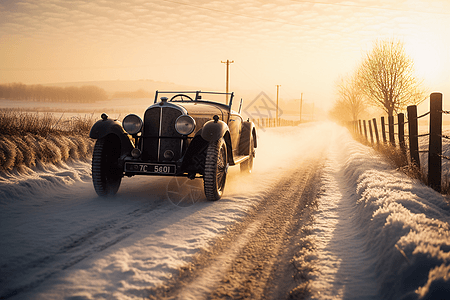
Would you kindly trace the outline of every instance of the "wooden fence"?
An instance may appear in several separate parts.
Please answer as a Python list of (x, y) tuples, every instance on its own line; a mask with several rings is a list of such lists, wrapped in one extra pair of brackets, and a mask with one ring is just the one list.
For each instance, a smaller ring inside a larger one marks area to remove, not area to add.
[(271, 127), (290, 126), (296, 126), (298, 125), (302, 122), (300, 121), (288, 120), (279, 118), (277, 124), (276, 119), (277, 118), (262, 118), (258, 119), (254, 119), (250, 120), (259, 128), (260, 127)]
[[(405, 155), (409, 154), (409, 164), (417, 166), (420, 170), (420, 163), (419, 152), (428, 152), (428, 185), (437, 191), (441, 193), (442, 169), (442, 158), (450, 160), (450, 157), (442, 155), (442, 138), (450, 139), (449, 136), (442, 135), (442, 114), (450, 114), (450, 112), (442, 110), (442, 93), (432, 93), (430, 96), (430, 111), (420, 116), (417, 116), (417, 106), (413, 105), (407, 107), (407, 120), (405, 123), (405, 115), (401, 113), (397, 115), (397, 123), (394, 123), (394, 116), (389, 117), (386, 125), (385, 118), (381, 116), (380, 126), (378, 124), (376, 118), (369, 120), (360, 120), (349, 123), (351, 131), (360, 135), (364, 135), (365, 139), (373, 145), (384, 144), (389, 144), (394, 147), (397, 147), (396, 142), (398, 142), (398, 146)], [(429, 115), (429, 132), (425, 134), (418, 134), (418, 120)], [(428, 150), (420, 151), (418, 144), (418, 137), (429, 136), (429, 144)], [(405, 135), (405, 125), (408, 124), (408, 133)], [(379, 127), (381, 127), (381, 138), (379, 135)], [(405, 138), (409, 140), (408, 146), (405, 141)], [(397, 132), (394, 131), (397, 125)], [(397, 136), (397, 141), (394, 137)]]

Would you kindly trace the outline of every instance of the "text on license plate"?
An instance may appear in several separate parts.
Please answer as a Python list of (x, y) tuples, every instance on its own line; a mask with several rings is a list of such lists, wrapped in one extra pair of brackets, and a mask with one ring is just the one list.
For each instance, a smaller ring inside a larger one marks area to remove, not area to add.
[(149, 174), (175, 174), (176, 169), (175, 165), (156, 164), (146, 163), (126, 163), (125, 166), (125, 171), (128, 172), (151, 173)]

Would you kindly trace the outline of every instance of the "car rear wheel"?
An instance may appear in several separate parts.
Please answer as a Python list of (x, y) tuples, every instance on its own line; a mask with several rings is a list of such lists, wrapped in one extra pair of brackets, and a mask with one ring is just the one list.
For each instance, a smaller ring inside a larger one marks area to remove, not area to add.
[(218, 200), (222, 197), (225, 185), (228, 165), (227, 160), (227, 154), (225, 140), (222, 138), (216, 141), (209, 143), (206, 154), (205, 166), (204, 183), (204, 190), (207, 200), (212, 201)]
[(97, 140), (94, 147), (92, 161), (92, 176), (94, 188), (96, 192), (99, 196), (107, 196), (116, 194), (120, 186), (123, 173), (121, 168), (118, 165), (118, 159), (120, 155), (120, 141), (114, 136), (109, 136)]
[(255, 153), (253, 136), (250, 137), (249, 148), (249, 157), (247, 160), (240, 164), (240, 169), (241, 173), (249, 174), (252, 172), (253, 166), (254, 157)]

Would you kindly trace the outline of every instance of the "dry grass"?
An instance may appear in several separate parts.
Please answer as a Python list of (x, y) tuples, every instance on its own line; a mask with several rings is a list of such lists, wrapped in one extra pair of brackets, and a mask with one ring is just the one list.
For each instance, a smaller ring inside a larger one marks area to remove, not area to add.
[(408, 166), (408, 161), (407, 154), (404, 152), (399, 148), (392, 146), (388, 144), (382, 144), (378, 145), (375, 145), (374, 148), (375, 149), (386, 157), (389, 161), (395, 168), (400, 169), (405, 167)]
[(425, 184), (427, 184), (427, 176), (423, 172), (418, 166), (414, 164), (410, 164), (408, 158), (408, 153), (403, 151), (399, 148), (388, 145), (380, 145), (375, 147), (380, 153), (388, 159), (393, 166), (405, 174), (412, 178), (418, 179)]
[[(371, 146), (376, 150), (380, 152), (383, 156), (387, 158), (391, 165), (408, 176), (419, 180), (426, 185), (428, 185), (428, 179), (426, 173), (421, 169), (418, 166), (409, 164), (408, 157), (410, 157), (409, 153), (403, 152), (400, 148), (391, 146), (390, 144), (372, 144), (363, 136), (359, 134), (355, 133), (354, 135), (354, 139), (365, 145)], [(443, 174), (441, 182), (441, 194), (445, 195), (450, 196), (450, 174)], [(450, 198), (446, 199), (450, 202)]]
[(47, 163), (58, 164), (73, 159), (85, 159), (89, 158), (92, 152), (93, 142), (88, 136), (89, 131), (94, 121), (93, 116), (83, 117), (74, 117), (69, 119), (57, 118), (53, 115), (49, 113), (30, 113), (17, 110), (3, 109), (0, 112), (0, 172), (9, 171), (13, 169), (22, 170), (25, 168), (35, 167), (37, 163)]
[[(448, 196), (450, 195), (450, 179), (449, 174), (444, 174), (442, 178), (441, 193)], [(447, 199), (450, 203), (450, 198), (448, 198)]]
[[(412, 178), (418, 179), (425, 184), (427, 184), (427, 177), (421, 169), (415, 165), (410, 164), (408, 158), (408, 150), (404, 151), (397, 147), (390, 145), (389, 143), (385, 144), (384, 143), (378, 144), (373, 144), (366, 140), (364, 136), (356, 134), (354, 138), (363, 144), (367, 145), (372, 147), (383, 155), (390, 163), (393, 167), (407, 175)], [(448, 184), (449, 188), (450, 193), (450, 183)]]
[(27, 112), (15, 109), (0, 109), (0, 132), (5, 135), (18, 136), (22, 136), (26, 134), (35, 134), (41, 136), (46, 136), (52, 133), (81, 134), (87, 134), (94, 122), (94, 118), (93, 115), (82, 117), (74, 117), (67, 119), (63, 119), (63, 115), (59, 118), (50, 113)]

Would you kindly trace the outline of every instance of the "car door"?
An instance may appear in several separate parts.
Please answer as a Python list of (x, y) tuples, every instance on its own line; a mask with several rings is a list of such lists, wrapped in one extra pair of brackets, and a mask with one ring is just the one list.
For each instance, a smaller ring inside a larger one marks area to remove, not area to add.
[(233, 156), (235, 157), (239, 155), (239, 145), (240, 133), (242, 125), (243, 120), (242, 120), (241, 116), (235, 113), (231, 113), (230, 115), (229, 124), (228, 124), (230, 132), (232, 146), (233, 152)]

